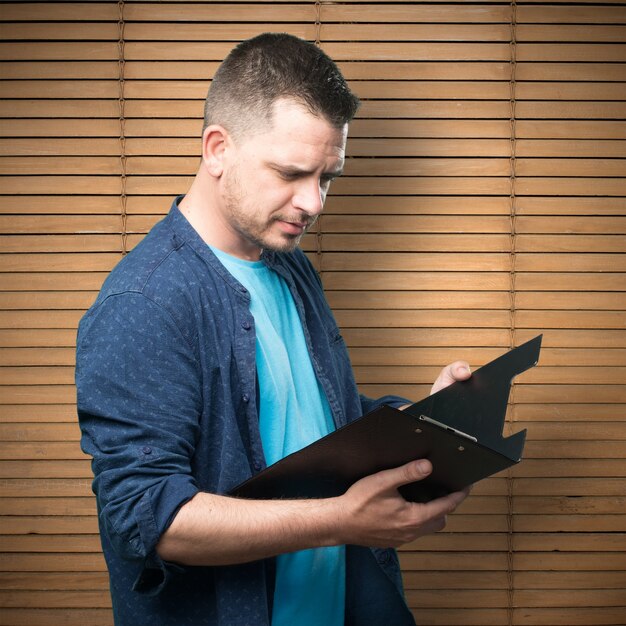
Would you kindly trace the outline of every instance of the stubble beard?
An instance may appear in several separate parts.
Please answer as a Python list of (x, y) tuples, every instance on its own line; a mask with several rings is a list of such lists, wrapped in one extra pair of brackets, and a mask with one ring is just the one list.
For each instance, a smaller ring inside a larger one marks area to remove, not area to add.
[(253, 209), (247, 211), (245, 207), (250, 198), (246, 197), (241, 185), (238, 173), (235, 169), (231, 169), (228, 175), (224, 180), (224, 203), (230, 226), (242, 237), (261, 250), (267, 250), (275, 252), (292, 252), (299, 244), (303, 236), (307, 231), (317, 220), (317, 216), (308, 222), (307, 226), (301, 234), (293, 236), (283, 232), (281, 237), (270, 238), (269, 234), (272, 230), (273, 224), (279, 221), (290, 221), (288, 217), (279, 213), (273, 215), (267, 220), (263, 220), (261, 211)]

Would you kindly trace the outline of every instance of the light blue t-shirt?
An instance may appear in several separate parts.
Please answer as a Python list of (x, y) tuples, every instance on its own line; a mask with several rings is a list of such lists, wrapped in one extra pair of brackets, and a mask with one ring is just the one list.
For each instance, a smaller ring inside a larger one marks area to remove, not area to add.
[[(261, 261), (251, 263), (210, 247), (230, 273), (249, 291), (251, 299), (250, 309), (255, 321), (256, 339), (256, 362), (260, 393), (259, 412), (260, 432), (267, 464), (269, 465), (317, 440), (335, 429), (329, 405), (313, 369), (302, 326), (293, 298), (285, 281)], [(307, 550), (278, 556), (272, 622), (272, 626), (343, 626), (345, 607), (345, 546)]]

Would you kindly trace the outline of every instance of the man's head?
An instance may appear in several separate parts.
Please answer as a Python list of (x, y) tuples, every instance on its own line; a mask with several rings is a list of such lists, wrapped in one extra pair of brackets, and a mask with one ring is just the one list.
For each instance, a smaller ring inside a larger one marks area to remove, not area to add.
[(318, 47), (290, 35), (264, 34), (242, 43), (230, 53), (216, 74), (209, 91), (202, 142), (202, 162), (193, 185), (179, 206), (207, 243), (240, 258), (251, 260), (259, 258), (262, 250), (289, 252), (297, 246), (302, 236), (322, 211), (331, 180), (341, 174), (344, 166), (348, 124), (358, 109), (358, 99), (350, 90), (335, 64)]
[(240, 43), (232, 50), (220, 66), (213, 79), (205, 104), (204, 128), (212, 124), (222, 125), (236, 140), (263, 130), (272, 123), (273, 104), (280, 99), (294, 100), (304, 106), (310, 113), (325, 120), (337, 128), (341, 128), (352, 120), (359, 106), (359, 100), (351, 91), (336, 65), (319, 47), (289, 34), (266, 33)]

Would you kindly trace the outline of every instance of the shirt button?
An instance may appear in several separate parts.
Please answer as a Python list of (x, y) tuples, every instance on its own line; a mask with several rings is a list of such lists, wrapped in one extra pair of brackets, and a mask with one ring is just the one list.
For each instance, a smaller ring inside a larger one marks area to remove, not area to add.
[(390, 562), (390, 555), (388, 551), (384, 551), (386, 552), (379, 553), (377, 556), (377, 560), (379, 564), (384, 565)]
[(142, 449), (142, 453), (147, 455), (151, 454), (152, 450), (152, 448), (148, 446), (144, 446)]
[(253, 466), (254, 470), (256, 471), (260, 471), (262, 466), (261, 467), (261, 463), (258, 461), (254, 461)]
[(248, 330), (250, 330), (251, 326), (250, 322), (246, 320), (242, 323), (242, 328), (247, 331)]
[(242, 396), (243, 401), (246, 403), (248, 403), (250, 399), (249, 395), (246, 393), (245, 392)]

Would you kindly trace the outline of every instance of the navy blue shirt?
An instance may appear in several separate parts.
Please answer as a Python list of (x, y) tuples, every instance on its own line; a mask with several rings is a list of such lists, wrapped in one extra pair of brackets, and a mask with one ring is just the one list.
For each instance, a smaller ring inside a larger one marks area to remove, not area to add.
[[(249, 293), (225, 269), (174, 203), (170, 212), (108, 276), (97, 299), (81, 321), (78, 332), (76, 374), (82, 449), (91, 456), (103, 551), (109, 571), (114, 614), (117, 626), (166, 625), (266, 626), (270, 624), (275, 559), (218, 567), (185, 567), (162, 561), (154, 548), (182, 505), (200, 491), (223, 494), (265, 467), (258, 422), (254, 320), (249, 309)], [(371, 401), (358, 393), (344, 342), (326, 300), (317, 274), (300, 249), (288, 254), (265, 253), (262, 260), (286, 280), (301, 318), (315, 372), (328, 400), (337, 428), (382, 404), (401, 405), (407, 401), (393, 396)], [(390, 624), (413, 624), (402, 596), (400, 571), (394, 550), (371, 550), (350, 546), (348, 552), (347, 624), (376, 624), (376, 616), (398, 615)]]

